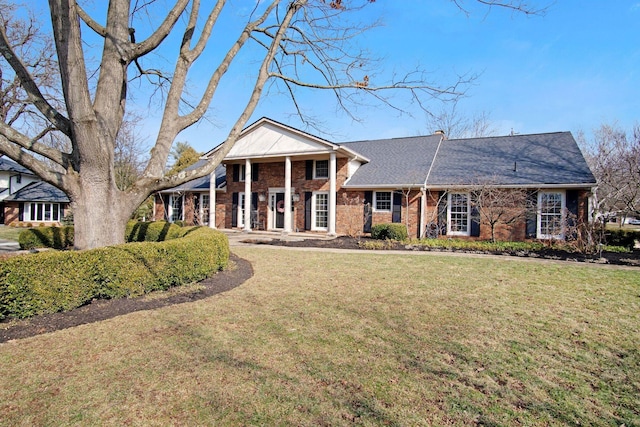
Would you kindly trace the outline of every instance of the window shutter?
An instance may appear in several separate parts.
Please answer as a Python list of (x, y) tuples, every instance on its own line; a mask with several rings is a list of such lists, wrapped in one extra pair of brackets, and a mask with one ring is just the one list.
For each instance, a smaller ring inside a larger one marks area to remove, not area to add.
[(401, 222), (402, 204), (403, 193), (393, 192), (392, 221), (394, 223), (399, 223)]
[(237, 214), (238, 216), (238, 201), (239, 195), (237, 192), (233, 192), (235, 193), (232, 193), (232, 209), (231, 226), (233, 227), (237, 227), (238, 221)]
[(579, 194), (577, 190), (567, 190), (566, 193), (566, 207), (569, 213), (576, 216), (577, 219), (578, 213), (578, 200)]
[(364, 191), (364, 210), (363, 214), (364, 222), (363, 232), (367, 233), (371, 233), (372, 221), (372, 213), (373, 191)]
[(306, 230), (310, 230), (311, 228), (312, 206), (312, 192), (306, 192), (304, 193), (305, 201), (305, 210), (304, 229)]
[(240, 165), (236, 164), (234, 164), (232, 170), (232, 181), (235, 182), (239, 182)]
[(525, 217), (526, 228), (525, 233), (525, 238), (537, 238), (537, 192), (529, 192), (527, 196), (527, 207)]
[(438, 223), (439, 231), (441, 235), (447, 235), (447, 208), (448, 200), (447, 193), (443, 191), (439, 193), (437, 211), (438, 209)]
[(19, 204), (19, 218), (18, 216), (19, 221), (24, 221), (24, 204), (25, 203), (21, 202)]
[(252, 168), (252, 181), (255, 182), (259, 180), (259, 164), (255, 163), (252, 163), (251, 170)]
[(476, 205), (477, 201), (477, 194), (471, 194), (471, 203), (470, 216), (469, 221), (470, 219), (470, 236), (475, 237), (480, 237), (480, 215)]
[(313, 171), (314, 161), (312, 160), (307, 160), (305, 163), (305, 176), (306, 180), (312, 180), (313, 178)]

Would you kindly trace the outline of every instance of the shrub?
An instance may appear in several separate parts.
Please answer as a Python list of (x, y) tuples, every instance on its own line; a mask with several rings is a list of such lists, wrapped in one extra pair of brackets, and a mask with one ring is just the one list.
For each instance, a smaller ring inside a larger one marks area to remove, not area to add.
[(0, 266), (0, 319), (8, 317), (23, 318), (39, 314), (69, 310), (85, 304), (96, 298), (114, 298), (136, 296), (155, 290), (162, 290), (204, 279), (227, 265), (229, 256), (228, 240), (224, 234), (206, 227), (181, 228), (181, 238), (160, 242), (137, 242), (85, 251), (49, 251), (7, 259)]
[[(74, 229), (72, 226), (54, 227), (41, 227), (25, 230), (20, 233), (18, 239), (21, 249), (25, 250), (39, 248), (67, 249), (74, 247)], [(176, 224), (163, 221), (153, 222), (144, 222), (130, 221), (127, 225), (125, 236), (125, 241), (130, 242), (156, 242), (174, 239), (181, 236), (183, 232), (183, 228)]]
[(156, 242), (174, 239), (183, 235), (183, 229), (178, 223), (170, 223), (165, 221), (147, 222), (129, 221), (126, 228), (125, 239), (128, 242)]
[(393, 223), (385, 223), (372, 226), (371, 231), (371, 237), (375, 239), (384, 240), (392, 240), (403, 241), (408, 239), (408, 234), (406, 228), (403, 224)]
[(640, 231), (636, 230), (620, 229), (608, 229), (605, 233), (605, 240), (607, 245), (616, 246), (623, 246), (631, 250), (634, 248), (635, 242), (636, 240), (640, 240)]
[(40, 227), (28, 229), (21, 231), (18, 237), (18, 242), (21, 249), (26, 250), (44, 247), (58, 249), (66, 249), (74, 246), (74, 228), (69, 226), (59, 227)]

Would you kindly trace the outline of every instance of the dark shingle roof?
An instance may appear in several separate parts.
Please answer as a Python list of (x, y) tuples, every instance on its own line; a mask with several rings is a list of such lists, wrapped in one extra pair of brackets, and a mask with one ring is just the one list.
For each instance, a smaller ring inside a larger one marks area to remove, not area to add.
[(42, 181), (30, 183), (5, 199), (8, 201), (31, 202), (43, 202), (66, 203), (70, 202), (67, 195), (61, 190), (50, 184)]
[(568, 132), (450, 140), (443, 141), (433, 166), (427, 185), (452, 185), (489, 183), (499, 185), (529, 186), (575, 184), (595, 184), (595, 179), (572, 135)]
[(486, 183), (509, 186), (574, 185), (594, 185), (596, 181), (570, 131), (554, 133), (495, 137), (443, 140), (439, 147), (440, 135), (354, 142), (341, 144), (370, 158), (370, 163), (362, 165), (347, 183), (346, 187), (384, 187), (413, 185), (417, 186), (426, 183), (428, 187), (481, 184)]
[(423, 136), (368, 141), (348, 142), (339, 145), (350, 149), (370, 159), (369, 163), (363, 164), (345, 185), (349, 187), (394, 186), (423, 185), (442, 135)]
[(33, 174), (31, 171), (22, 166), (10, 159), (6, 158), (2, 156), (0, 159), (0, 171), (8, 171), (17, 173), (28, 174)]
[[(190, 191), (208, 191), (210, 183), (210, 176), (206, 175), (175, 187), (162, 191), (162, 193), (166, 193)], [(221, 164), (215, 168), (216, 182), (216, 188), (222, 187), (226, 182), (226, 167)], [(207, 161), (203, 159), (185, 169), (187, 170), (191, 170), (204, 165)]]

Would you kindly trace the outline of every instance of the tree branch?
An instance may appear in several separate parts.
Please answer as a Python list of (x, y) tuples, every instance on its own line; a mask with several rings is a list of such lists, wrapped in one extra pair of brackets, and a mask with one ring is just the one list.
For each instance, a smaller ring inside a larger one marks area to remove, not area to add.
[(14, 71), (19, 79), (22, 86), (29, 96), (29, 99), (36, 107), (53, 125), (67, 136), (71, 136), (71, 130), (69, 121), (52, 106), (44, 97), (42, 93), (23, 63), (10, 46), (4, 27), (0, 25), (0, 52), (7, 61)]

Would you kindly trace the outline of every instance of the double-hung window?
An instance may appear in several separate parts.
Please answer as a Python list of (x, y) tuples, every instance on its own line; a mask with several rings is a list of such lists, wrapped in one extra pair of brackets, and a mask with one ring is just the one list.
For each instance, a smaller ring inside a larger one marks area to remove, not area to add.
[(327, 160), (316, 160), (314, 163), (314, 179), (325, 179), (329, 178), (329, 161)]
[(389, 191), (376, 191), (374, 194), (374, 211), (383, 212), (390, 212), (392, 207), (392, 193)]
[(170, 198), (170, 206), (171, 208), (169, 218), (170, 222), (173, 222), (183, 220), (183, 195), (171, 195)]
[(313, 219), (312, 217), (313, 230), (328, 230), (328, 218), (329, 214), (328, 203), (328, 193), (324, 192), (318, 192), (314, 193), (312, 201), (312, 207)]
[(60, 219), (60, 204), (56, 203), (50, 203), (34, 202), (32, 203), (25, 203), (24, 208), (24, 221), (58, 222)]
[(468, 193), (448, 193), (448, 234), (455, 235), (462, 235), (466, 236), (470, 235), (470, 198)]
[(539, 209), (537, 234), (539, 239), (562, 239), (564, 235), (564, 218), (565, 198), (563, 192), (552, 192), (542, 191), (538, 193), (538, 209)]

